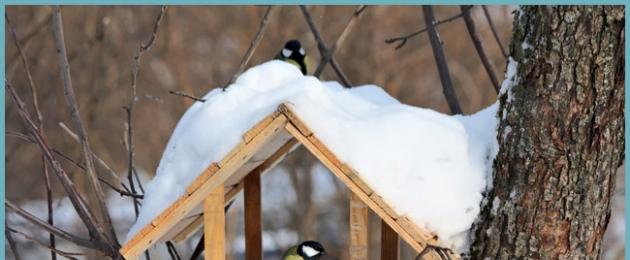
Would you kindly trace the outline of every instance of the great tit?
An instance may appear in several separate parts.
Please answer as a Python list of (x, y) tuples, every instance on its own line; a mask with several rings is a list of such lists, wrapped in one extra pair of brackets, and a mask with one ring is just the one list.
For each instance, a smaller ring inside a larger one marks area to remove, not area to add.
[(307, 73), (307, 56), (305, 51), (302, 47), (300, 42), (297, 40), (288, 40), (285, 44), (282, 50), (276, 55), (275, 59), (282, 60), (290, 63), (298, 67), (305, 76)]
[(283, 256), (282, 260), (317, 260), (325, 254), (325, 250), (321, 244), (315, 241), (305, 241), (298, 245), (292, 247), (287, 250)]

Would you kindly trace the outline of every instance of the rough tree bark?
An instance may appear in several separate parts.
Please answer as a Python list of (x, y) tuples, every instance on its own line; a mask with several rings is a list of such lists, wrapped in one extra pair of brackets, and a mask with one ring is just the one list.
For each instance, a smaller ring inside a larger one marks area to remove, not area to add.
[(610, 217), (610, 197), (613, 191), (616, 170), (624, 160), (624, 10), (622, 6), (559, 6), (555, 7), (525, 6), (515, 14), (511, 51), (512, 65), (516, 65), (516, 74), (504, 84), (500, 98), (498, 140), (500, 149), (495, 159), (493, 189), (489, 193), (474, 233), (471, 259), (595, 259), (599, 257), (601, 240)]

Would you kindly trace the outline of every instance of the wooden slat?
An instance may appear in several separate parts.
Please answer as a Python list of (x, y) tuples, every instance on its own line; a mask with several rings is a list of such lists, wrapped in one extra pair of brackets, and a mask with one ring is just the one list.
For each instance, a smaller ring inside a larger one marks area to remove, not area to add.
[(261, 193), (261, 176), (259, 171), (254, 171), (246, 176), (244, 179), (244, 211), (245, 233), (245, 260), (262, 260), (262, 236)]
[(204, 235), (205, 233), (204, 245), (205, 249), (204, 254), (206, 260), (225, 260), (225, 224), (224, 201), (225, 203), (224, 194), (224, 186), (222, 184), (212, 190), (204, 202)]
[[(427, 243), (422, 241), (429, 241), (433, 237), (427, 232), (423, 232), (422, 237), (417, 238), (412, 236), (397, 223), (394, 217), (384, 210), (375, 202), (356, 184), (328, 159), (316, 146), (311, 143), (309, 139), (300, 132), (293, 123), (291, 120), (286, 126), (287, 131), (293, 135), (297, 139), (321, 162), (355, 194), (359, 198), (367, 205), (384, 221), (393, 229), (417, 252), (421, 252), (426, 247)], [(440, 259), (439, 255), (432, 253), (425, 255), (425, 259)]]
[(374, 193), (370, 195), (370, 197), (379, 207), (380, 208), (395, 220), (396, 219), (398, 218), (398, 214), (383, 200), (381, 196), (375, 193)]
[(343, 169), (343, 165), (342, 164), (337, 158), (332, 151), (329, 150), (328, 147), (323, 144), (315, 134), (308, 136), (308, 138), (323, 154), (329, 158), (330, 158), (331, 162), (336, 166)]
[(368, 256), (368, 208), (355, 194), (350, 194), (350, 199), (349, 203), (350, 209), (350, 238), (349, 255), (351, 260), (367, 260)]
[(373, 194), (373, 190), (360, 178), (357, 172), (348, 165), (346, 164), (341, 164), (341, 165), (340, 169), (362, 190), (368, 195), (369, 195)]
[(302, 135), (308, 137), (313, 135), (313, 133), (306, 125), (303, 121), (299, 119), (293, 111), (289, 104), (285, 103), (283, 103), (278, 107), (278, 111), (282, 113), (292, 122)]
[[(289, 140), (275, 152), (264, 162), (251, 172), (260, 171), (262, 176), (270, 170), (274, 168), (285, 156), (297, 146), (299, 145), (298, 141), (294, 137)], [(200, 228), (203, 223), (201, 215), (194, 221), (175, 236), (173, 239), (176, 243), (182, 242)], [(226, 194), (226, 204), (233, 200), (236, 196), (243, 188), (243, 181), (240, 181), (237, 185), (231, 188)]]
[(265, 128), (280, 114), (277, 111), (266, 117), (260, 121), (253, 127), (245, 133), (244, 133), (242, 137), (244, 142), (248, 143)]
[(187, 187), (186, 192), (188, 194), (190, 194), (197, 190), (203, 183), (206, 180), (217, 171), (219, 170), (219, 167), (217, 163), (212, 163), (206, 170)]
[[(238, 151), (228, 160), (222, 165), (219, 165), (220, 169), (216, 171), (205, 179), (199, 188), (193, 193), (181, 197), (158, 217), (160, 220), (144, 227), (142, 231), (122, 247), (120, 253), (127, 258), (134, 258), (141, 254), (143, 251), (157, 241), (180, 220), (186, 216), (194, 208), (202, 202), (209, 193), (220, 184), (222, 185), (230, 175), (235, 172), (251, 158), (264, 144), (275, 136), (284, 126), (287, 122), (286, 116), (277, 116), (270, 125), (266, 128), (249, 143), (243, 147), (237, 147)], [(198, 178), (204, 178), (207, 176), (201, 176)]]
[(399, 257), (399, 237), (395, 230), (390, 227), (385, 221), (381, 221), (381, 260), (397, 260)]

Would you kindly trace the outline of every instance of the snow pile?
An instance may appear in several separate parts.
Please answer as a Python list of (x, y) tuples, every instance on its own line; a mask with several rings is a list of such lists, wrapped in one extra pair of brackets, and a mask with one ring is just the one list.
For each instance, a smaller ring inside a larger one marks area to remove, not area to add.
[(292, 65), (278, 61), (271, 61), (250, 69), (223, 93), (219, 88), (205, 95), (206, 103), (194, 103), (179, 122), (168, 144), (153, 180), (147, 187), (140, 216), (128, 235), (128, 239), (184, 193), (187, 186), (212, 162), (221, 160), (240, 140), (241, 135), (285, 101), (292, 103), (295, 111), (327, 146), (342, 160), (358, 171), (362, 179), (389, 203), (399, 215), (406, 215), (420, 226), (438, 234), (442, 245), (460, 251), (467, 250), (467, 232), (479, 213), (479, 205), (486, 186), (486, 177), (496, 150), (496, 104), (472, 116), (450, 116), (430, 110), (401, 104), (377, 86), (371, 85), (345, 89), (336, 82), (322, 82), (312, 76), (304, 76)]

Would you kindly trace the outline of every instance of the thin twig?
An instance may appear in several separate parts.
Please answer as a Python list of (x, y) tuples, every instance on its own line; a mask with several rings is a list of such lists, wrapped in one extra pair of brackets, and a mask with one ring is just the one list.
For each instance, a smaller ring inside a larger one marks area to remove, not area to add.
[[(26, 34), (19, 42), (20, 46), (25, 46), (26, 49), (28, 45), (28, 44), (33, 37), (44, 31), (46, 31), (42, 29), (46, 28), (50, 21), (52, 17), (52, 14), (48, 14), (45, 19), (36, 24), (32, 30), (27, 33)], [(8, 59), (7, 65), (6, 67), (8, 68), (12, 66), (15, 61), (19, 58), (20, 54), (16, 53)]]
[(491, 61), (488, 57), (484, 50), (482, 41), (476, 31), (475, 24), (470, 14), (470, 6), (461, 5), (460, 8), (464, 16), (464, 20), (468, 31), (475, 48), (484, 67), (490, 79), (497, 94), (498, 94), (500, 88), (498, 79), (494, 71), (494, 67)]
[(167, 241), (166, 244), (167, 249), (169, 254), (173, 260), (181, 260), (181, 258), (176, 248), (171, 241)]
[(504, 58), (508, 59), (508, 55), (506, 50), (499, 36), (491, 16), (487, 8), (487, 6), (483, 5), (482, 4), (482, 8), (485, 16), (493, 35), (495, 39)]
[(431, 6), (424, 6), (422, 7), (424, 15), (425, 23), (429, 29), (428, 30), (431, 45), (434, 56), (443, 88), (443, 92), (450, 109), (453, 114), (462, 114), (461, 108), (454, 90), (453, 84), (450, 77), (446, 59), (440, 38), (435, 26), (430, 26), (435, 24), (435, 20), (433, 10)]
[(464, 16), (464, 12), (460, 13), (443, 20), (441, 20), (431, 25), (426, 25), (426, 27), (412, 33), (405, 35), (397, 37), (385, 39), (385, 43), (390, 44), (400, 41), (400, 42), (395, 48), (395, 49), (399, 49), (405, 45), (409, 39), (428, 31), (430, 28), (434, 28), (443, 24), (446, 23), (450, 22)]
[[(309, 11), (304, 5), (300, 5), (300, 8), (315, 39), (318, 45), (318, 48), (320, 52), (320, 56), (325, 57), (329, 51), (325, 44), (323, 39), (317, 28)], [(341, 81), (344, 86), (348, 88), (352, 86), (349, 80), (345, 74), (341, 69), (337, 61), (334, 57), (331, 57), (331, 64), (335, 72)]]
[(319, 77), (323, 70), (326, 64), (328, 64), (330, 60), (333, 56), (336, 50), (342, 45), (346, 38), (348, 34), (354, 26), (356, 22), (362, 13), (367, 7), (367, 5), (360, 5), (353, 13), (350, 19), (335, 43), (331, 47), (326, 54), (322, 59), (322, 60), (316, 69), (313, 75), (316, 77)]
[(5, 218), (5, 221), (5, 236), (10, 249), (13, 253), (15, 260), (21, 260), (22, 258), (18, 250), (17, 251), (17, 246), (15, 241), (12, 235), (12, 231), (11, 233), (6, 227), (8, 227), (8, 223), (7, 222)]
[(21, 231), (15, 229), (11, 227), (7, 226), (6, 228), (8, 232), (10, 232), (18, 234), (22, 236), (26, 239), (35, 243), (51, 251), (54, 255), (58, 254), (65, 257), (69, 259), (78, 259), (74, 256), (82, 256), (86, 254), (82, 253), (77, 253), (62, 251), (50, 246), (43, 243), (31, 236)]
[[(103, 167), (110, 176), (110, 177), (115, 179), (118, 180), (121, 185), (125, 188), (124, 181), (104, 160), (93, 151), (92, 152), (93, 158)], [(59, 122), (58, 125), (73, 139), (79, 143), (79, 139), (77, 135), (62, 122)]]
[(80, 246), (97, 250), (101, 251), (105, 251), (108, 246), (103, 244), (96, 241), (91, 240), (79, 237), (63, 230), (55, 226), (51, 225), (14, 204), (9, 201), (5, 201), (5, 206), (19, 215), (30, 222), (54, 234), (58, 237), (62, 238), (75, 244)]
[(271, 16), (274, 6), (269, 5), (262, 19), (257, 33), (253, 41), (251, 42), (249, 47), (241, 61), (237, 71), (236, 71), (231, 79), (228, 84), (223, 87), (223, 92), (231, 84), (236, 81), (236, 79), (245, 69), (249, 61), (252, 57), (254, 52), (258, 46), (264, 35), (268, 26), (270, 16)]
[(169, 90), (169, 94), (173, 94), (174, 95), (180, 96), (191, 99), (195, 101), (201, 102), (205, 102), (206, 100), (202, 98), (196, 97), (192, 95), (179, 91), (175, 91)]
[[(15, 30), (10, 21), (8, 14), (5, 12), (5, 18), (7, 25), (11, 31), (11, 34), (15, 45), (21, 58), (23, 67), (27, 76), (29, 87), (30, 87), (33, 106), (37, 116), (38, 129), (36, 130), (44, 137), (43, 122), (43, 115), (39, 107), (38, 97), (34, 81), (24, 52)], [(50, 183), (50, 178), (45, 156), (42, 154), (41, 156), (42, 170), (44, 174), (44, 178), (47, 204), (47, 214), (48, 212), (47, 220), (49, 224), (54, 225), (52, 201), (52, 191)], [(54, 249), (55, 247), (55, 238), (53, 234), (49, 234), (49, 246)], [(56, 255), (53, 249), (51, 252), (51, 259), (56, 260)]]
[(5, 78), (5, 88), (11, 96), (18, 109), (18, 113), (28, 127), (36, 142), (45, 155), (47, 160), (54, 170), (71, 202), (77, 213), (92, 237), (102, 237), (104, 233), (100, 227), (99, 227), (93, 214), (87, 206), (87, 204), (81, 195), (76, 189), (74, 184), (59, 162), (54, 158), (53, 153), (46, 140), (42, 135), (40, 135), (35, 124), (26, 110), (24, 103), (17, 94), (11, 84)]
[(68, 109), (80, 140), (82, 153), (84, 159), (87, 167), (87, 174), (90, 186), (96, 199), (96, 208), (103, 222), (103, 226), (101, 226), (105, 231), (105, 235), (104, 239), (109, 242), (115, 248), (121, 247), (115, 233), (114, 227), (105, 202), (105, 196), (102, 187), (99, 182), (94, 167), (93, 157), (86, 132), (82, 124), (72, 82), (70, 71), (70, 66), (67, 57), (62, 22), (62, 18), (59, 6), (53, 6), (53, 32), (55, 47), (57, 51), (59, 60), (60, 71), (63, 82), (63, 86), (66, 103)]
[[(131, 80), (131, 96), (127, 106), (123, 107), (127, 115), (127, 135), (128, 165), (128, 171), (127, 178), (132, 194), (136, 194), (136, 191), (133, 177), (134, 159), (133, 127), (133, 122), (132, 118), (133, 110), (137, 97), (137, 79), (140, 68), (140, 64), (141, 58), (144, 52), (149, 50), (153, 45), (157, 37), (160, 26), (166, 12), (167, 8), (164, 4), (160, 9), (160, 11), (154, 23), (152, 33), (146, 43), (141, 43), (137, 52), (134, 58), (134, 62), (132, 67)], [(139, 212), (139, 202), (137, 198), (133, 198), (133, 203), (135, 216), (137, 219)]]

